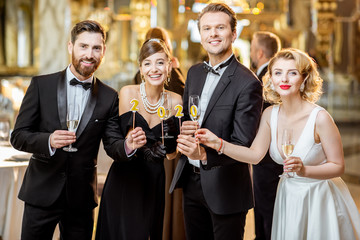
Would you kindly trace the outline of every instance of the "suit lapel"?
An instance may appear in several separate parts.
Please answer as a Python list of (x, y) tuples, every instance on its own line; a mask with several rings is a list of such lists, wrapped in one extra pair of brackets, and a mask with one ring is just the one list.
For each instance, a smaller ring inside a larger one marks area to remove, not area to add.
[(209, 102), (203, 119), (202, 124), (203, 125), (219, 98), (222, 94), (224, 90), (225, 90), (227, 86), (231, 81), (231, 77), (233, 74), (236, 68), (237, 64), (237, 61), (234, 56), (233, 59), (230, 64), (221, 77), (213, 93)]
[(61, 126), (61, 129), (67, 129), (66, 119), (67, 103), (67, 83), (65, 75), (66, 71), (65, 69), (62, 73), (60, 78), (58, 82), (57, 90), (57, 94), (58, 112), (59, 118)]
[(196, 95), (201, 96), (202, 91), (206, 80), (207, 74), (204, 70), (205, 69), (201, 68), (202, 71), (199, 73), (198, 78), (198, 79), (194, 81), (194, 87), (191, 89), (193, 90), (190, 95)]
[(98, 82), (96, 77), (94, 77), (93, 84), (92, 88), (90, 90), (91, 92), (88, 100), (84, 110), (81, 118), (80, 123), (76, 132), (76, 137), (79, 138), (82, 133), (87, 125), (93, 113), (94, 109), (96, 105), (98, 93)]

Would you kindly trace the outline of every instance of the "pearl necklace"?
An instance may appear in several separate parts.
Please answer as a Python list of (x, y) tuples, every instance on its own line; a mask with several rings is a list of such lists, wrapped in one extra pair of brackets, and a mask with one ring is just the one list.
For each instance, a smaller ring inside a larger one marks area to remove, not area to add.
[(145, 86), (145, 82), (140, 84), (140, 92), (142, 101), (145, 109), (148, 113), (152, 114), (156, 113), (158, 108), (162, 105), (163, 105), (164, 101), (164, 96), (162, 92), (161, 95), (161, 96), (158, 102), (154, 104), (151, 104), (148, 100), (146, 95)]

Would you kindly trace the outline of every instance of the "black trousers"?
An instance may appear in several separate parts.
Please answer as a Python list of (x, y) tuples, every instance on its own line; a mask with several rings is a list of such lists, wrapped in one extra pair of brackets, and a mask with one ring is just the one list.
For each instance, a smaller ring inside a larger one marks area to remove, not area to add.
[(22, 226), (21, 240), (51, 240), (53, 236), (56, 225), (59, 223), (60, 235), (61, 240), (91, 240), (92, 236), (94, 219), (93, 210), (87, 210), (70, 208), (65, 199), (65, 192), (63, 192), (57, 201), (51, 207), (41, 207), (32, 205), (25, 203)]
[(189, 171), (187, 180), (184, 181), (183, 192), (183, 205), (185, 222), (186, 238), (188, 240), (218, 240), (222, 239), (231, 240), (238, 240), (243, 239), (245, 223), (247, 211), (233, 214), (223, 215), (219, 215), (212, 212), (209, 208), (203, 194), (200, 179), (200, 174), (194, 172), (191, 166), (187, 166), (186, 171)]

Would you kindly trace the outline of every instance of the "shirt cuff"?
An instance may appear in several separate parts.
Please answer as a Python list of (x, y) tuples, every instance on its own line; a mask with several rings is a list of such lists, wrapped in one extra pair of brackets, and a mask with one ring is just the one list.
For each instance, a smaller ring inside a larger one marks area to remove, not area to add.
[(50, 135), (48, 140), (48, 144), (50, 156), (53, 156), (55, 154), (56, 150), (56, 148), (52, 148), (50, 142), (51, 135)]

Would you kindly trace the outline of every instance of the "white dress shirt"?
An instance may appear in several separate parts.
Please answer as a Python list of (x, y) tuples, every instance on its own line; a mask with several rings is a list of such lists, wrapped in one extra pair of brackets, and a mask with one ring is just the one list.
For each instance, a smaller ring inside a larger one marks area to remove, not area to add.
[[(214, 91), (220, 80), (222, 75), (225, 71), (226, 70), (228, 65), (219, 69), (217, 69), (219, 66), (229, 60), (233, 55), (233, 53), (231, 56), (222, 62), (214, 66), (215, 71), (219, 73), (219, 75), (211, 72), (208, 72), (202, 92), (200, 98), (200, 112), (201, 112), (200, 116), (198, 120), (199, 126), (201, 126), (208, 104), (211, 98)], [(200, 167), (200, 161), (198, 160), (193, 160), (189, 158), (188, 159), (190, 164), (194, 165), (196, 167)], [(212, 67), (210, 61), (209, 63), (203, 62), (207, 64)]]
[[(75, 86), (70, 85), (70, 81), (74, 78), (79, 81), (71, 71), (70, 68), (71, 64), (67, 67), (66, 71), (67, 91), (67, 109), (71, 108), (69, 107), (79, 106), (81, 115), (79, 116), (83, 116), (82, 115), (89, 97), (91, 91), (90, 89), (86, 90), (80, 85), (73, 85)], [(52, 148), (50, 144), (50, 136), (48, 142), (50, 154), (52, 157), (55, 153), (57, 149)], [(93, 74), (91, 77), (81, 82), (85, 83), (86, 82), (92, 83), (93, 78)], [(79, 121), (80, 123), (81, 118), (82, 117), (80, 117)]]

